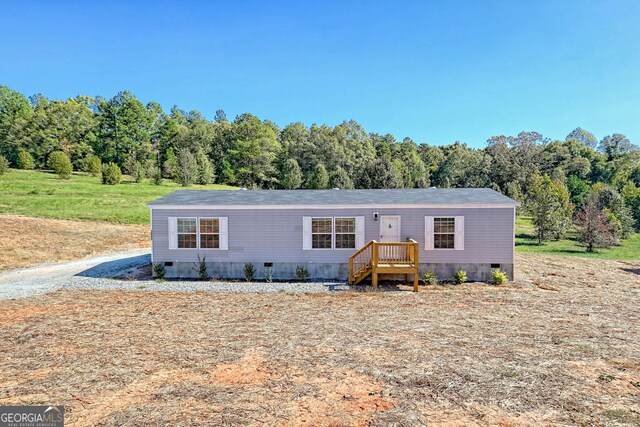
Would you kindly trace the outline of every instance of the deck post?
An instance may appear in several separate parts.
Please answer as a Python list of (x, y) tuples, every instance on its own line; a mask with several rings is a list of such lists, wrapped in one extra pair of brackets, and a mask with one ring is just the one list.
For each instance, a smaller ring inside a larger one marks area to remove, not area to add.
[(377, 289), (378, 283), (378, 275), (377, 271), (378, 261), (378, 243), (374, 241), (373, 240), (372, 253), (372, 286), (376, 289)]
[(413, 246), (413, 257), (414, 257), (413, 261), (415, 266), (414, 279), (414, 287), (413, 291), (418, 293), (419, 271), (419, 244), (415, 241), (412, 246)]
[(350, 286), (353, 282), (353, 259), (351, 256), (349, 259), (349, 270), (348, 283)]

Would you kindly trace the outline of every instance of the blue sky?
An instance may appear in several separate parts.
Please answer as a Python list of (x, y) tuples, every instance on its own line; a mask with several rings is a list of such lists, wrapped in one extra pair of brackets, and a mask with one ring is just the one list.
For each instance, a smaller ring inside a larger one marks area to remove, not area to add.
[(615, 132), (625, 133), (635, 144), (640, 144), (640, 1), (514, 1), (461, 1), (370, 2), (296, 1), (69, 2), (5, 1), (0, 16), (0, 82), (27, 95), (39, 92), (54, 100), (79, 94), (111, 96), (127, 88), (144, 102), (157, 101), (167, 110), (173, 105), (200, 111), (211, 119), (219, 107), (231, 118), (248, 111), (283, 126), (292, 122), (339, 124), (342, 120), (355, 119), (371, 132), (391, 133), (398, 139), (408, 136), (421, 143), (446, 144), (458, 140), (480, 148), (490, 136), (534, 129), (551, 138), (563, 138), (578, 125), (600, 137)]

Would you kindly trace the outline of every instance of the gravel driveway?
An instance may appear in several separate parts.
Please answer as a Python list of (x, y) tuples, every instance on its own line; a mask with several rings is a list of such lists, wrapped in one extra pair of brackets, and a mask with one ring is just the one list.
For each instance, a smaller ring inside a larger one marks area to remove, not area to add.
[(0, 273), (0, 299), (8, 299), (25, 298), (30, 296), (42, 294), (56, 290), (74, 279), (74, 275), (81, 274), (86, 271), (94, 271), (96, 276), (100, 274), (104, 276), (114, 276), (121, 272), (150, 262), (150, 256), (147, 249), (131, 251), (84, 259), (70, 262), (51, 264)]
[(123, 275), (132, 270), (150, 263), (150, 256), (147, 250), (137, 250), (64, 263), (54, 264), (0, 273), (0, 300), (23, 298), (47, 293), (60, 289), (90, 290), (94, 289), (107, 290), (166, 291), (178, 291), (187, 292), (200, 291), (223, 292), (327, 292), (350, 289), (344, 282), (275, 282), (271, 283), (259, 282), (254, 283), (214, 281), (176, 281), (170, 280), (159, 282), (152, 280), (124, 280), (111, 278)]

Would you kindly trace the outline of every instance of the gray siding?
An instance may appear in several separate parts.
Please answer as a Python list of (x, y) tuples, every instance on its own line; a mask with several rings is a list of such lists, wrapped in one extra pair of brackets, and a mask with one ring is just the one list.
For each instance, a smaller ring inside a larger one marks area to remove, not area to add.
[[(207, 262), (243, 262), (262, 263), (266, 262), (291, 263), (345, 263), (354, 250), (303, 250), (302, 216), (365, 216), (365, 242), (380, 239), (380, 222), (373, 219), (373, 211), (383, 215), (401, 215), (401, 241), (411, 238), (420, 243), (420, 263), (491, 263), (512, 264), (514, 259), (514, 208), (441, 208), (435, 209), (413, 208), (396, 209), (388, 208), (374, 209), (370, 208), (312, 209), (279, 210), (179, 209), (152, 209), (152, 249), (154, 262), (175, 261), (195, 262), (197, 254), (206, 255)], [(168, 250), (168, 217), (228, 217), (229, 250), (178, 249)], [(425, 237), (424, 216), (465, 216), (464, 250), (425, 250)]]

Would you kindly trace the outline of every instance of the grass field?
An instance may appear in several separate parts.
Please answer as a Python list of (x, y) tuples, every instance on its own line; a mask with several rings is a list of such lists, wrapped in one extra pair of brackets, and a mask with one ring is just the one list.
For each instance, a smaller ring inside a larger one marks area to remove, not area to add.
[(167, 425), (396, 426), (623, 426), (640, 425), (640, 294), (640, 263), (531, 254), (518, 254), (518, 281), (498, 287), (479, 284), (427, 286), (418, 293), (393, 291), (320, 294), (240, 294), (101, 291), (60, 291), (43, 297), (0, 302), (0, 367), (0, 405), (65, 404), (65, 420), (69, 426)]
[[(159, 186), (148, 183), (137, 184), (126, 175), (121, 184), (113, 186), (100, 184), (100, 178), (75, 173), (69, 180), (59, 179), (56, 174), (40, 171), (11, 170), (0, 178), (0, 213), (9, 213), (35, 217), (62, 219), (78, 219), (113, 222), (127, 224), (149, 224), (149, 209), (144, 205), (153, 200), (180, 188), (175, 183), (168, 181)], [(216, 185), (202, 186), (192, 185), (190, 189), (234, 189), (234, 187)]]
[[(70, 180), (62, 180), (50, 172), (12, 170), (7, 174), (0, 177), (0, 213), (9, 213), (35, 217), (61, 219), (78, 219), (104, 221), (126, 224), (149, 224), (149, 213), (146, 203), (180, 188), (174, 182), (166, 181), (160, 187), (149, 183), (136, 184), (127, 176), (122, 184), (114, 186), (101, 185), (98, 178), (75, 173)], [(529, 218), (518, 216), (516, 226), (516, 251), (521, 252), (544, 253), (608, 259), (640, 259), (640, 234), (635, 234), (619, 246), (607, 250), (601, 249), (594, 253), (588, 253), (575, 239), (575, 233), (569, 233), (568, 239), (555, 242), (547, 242), (541, 246), (537, 244), (534, 229)], [(217, 185), (201, 186), (193, 185), (189, 189), (234, 189), (234, 187)]]
[(577, 241), (575, 232), (568, 233), (567, 239), (556, 241), (545, 242), (543, 245), (539, 245), (535, 236), (535, 230), (529, 217), (519, 216), (516, 221), (516, 251), (528, 253), (540, 253), (575, 256), (593, 258), (616, 259), (640, 259), (640, 234), (636, 233), (632, 235), (629, 239), (622, 241), (620, 246), (616, 246), (610, 249), (599, 249), (595, 252), (591, 253), (586, 252), (586, 248)]

